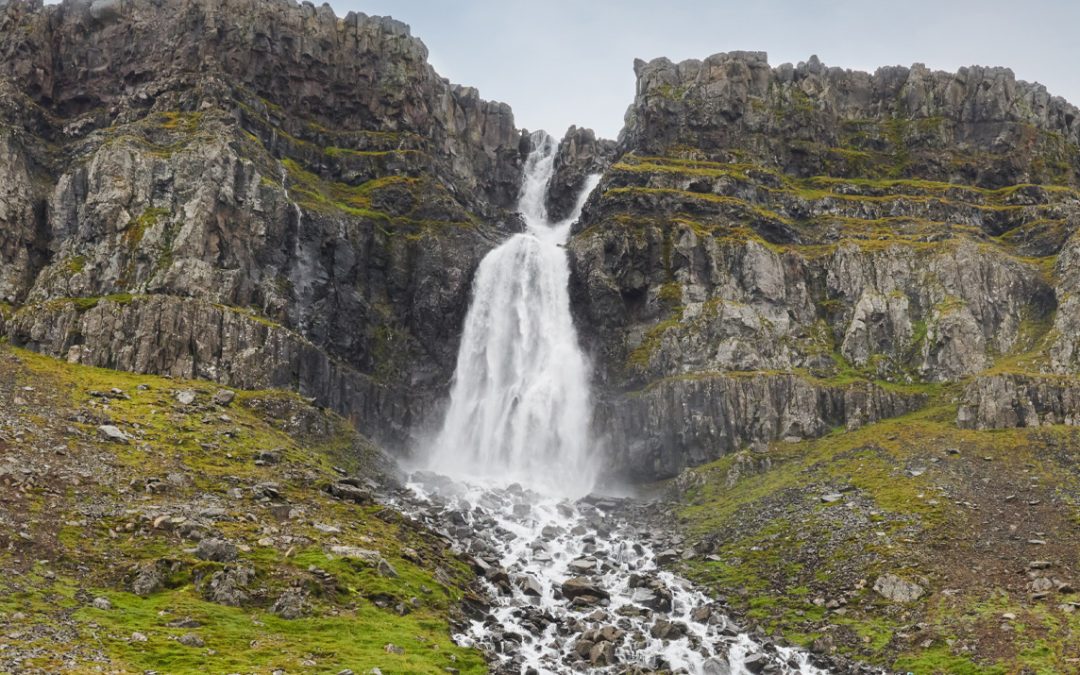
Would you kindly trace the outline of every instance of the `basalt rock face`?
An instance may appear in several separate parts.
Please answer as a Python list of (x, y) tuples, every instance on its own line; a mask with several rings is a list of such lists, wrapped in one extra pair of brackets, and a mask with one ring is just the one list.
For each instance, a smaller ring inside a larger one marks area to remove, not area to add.
[(899, 169), (901, 175), (994, 188), (1025, 183), (1064, 182), (1076, 184), (1080, 135), (1080, 111), (1060, 97), (1053, 97), (1040, 85), (1017, 81), (1009, 68), (969, 67), (954, 73), (932, 71), (922, 65), (880, 68), (873, 74), (826, 67), (815, 56), (805, 63), (771, 68), (762, 52), (735, 52), (674, 64), (666, 59), (634, 62), (638, 89), (620, 138), (622, 149), (661, 156), (680, 145), (707, 153), (724, 153), (778, 167), (793, 175), (865, 177), (877, 166)]
[(569, 216), (588, 177), (594, 174), (600, 174), (609, 167), (613, 160), (616, 150), (616, 143), (610, 140), (597, 138), (592, 130), (571, 126), (560, 143), (555, 158), (554, 172), (548, 186), (547, 207), (552, 220), (559, 221)]
[(976, 378), (965, 389), (957, 417), (957, 424), (963, 428), (983, 430), (1063, 424), (1071, 426), (1080, 426), (1080, 381), (1074, 378), (1015, 374), (996, 374)]
[(166, 0), (157, 3), (79, 2), (43, 7), (40, 2), (15, 0), (0, 8), (0, 300), (10, 306), (5, 330), (13, 342), (96, 365), (208, 377), (240, 386), (293, 386), (357, 418), (358, 427), (384, 441), (396, 442), (445, 390), (454, 364), (458, 328), (466, 310), (470, 276), (484, 253), (519, 224), (511, 211), (520, 183), (521, 139), (507, 105), (482, 101), (474, 89), (447, 84), (426, 62), (426, 48), (397, 21), (285, 2)]
[[(762, 54), (732, 53), (675, 65), (663, 59), (636, 65), (639, 87), (619, 143), (617, 161), (606, 171), (571, 239), (572, 295), (584, 341), (594, 357), (600, 401), (596, 423), (622, 466), (636, 476), (666, 476), (748, 445), (780, 438), (816, 436), (837, 425), (851, 427), (910, 411), (934, 397), (938, 384), (966, 380), (1006, 361), (1035, 373), (1076, 374), (1075, 240), (1080, 220), (1080, 126), (1076, 109), (1037, 86), (1015, 81), (1008, 70), (973, 68), (954, 74), (932, 73), (921, 67), (883, 69), (872, 75), (825, 68), (816, 61), (771, 69)], [(963, 418), (978, 421), (981, 397), (972, 392)]]

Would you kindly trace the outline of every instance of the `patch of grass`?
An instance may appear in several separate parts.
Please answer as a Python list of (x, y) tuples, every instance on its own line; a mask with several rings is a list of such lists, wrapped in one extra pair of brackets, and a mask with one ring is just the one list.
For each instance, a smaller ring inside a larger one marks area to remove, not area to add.
[[(361, 673), (377, 667), (386, 674), (445, 673), (445, 668), (454, 667), (464, 673), (486, 673), (482, 657), (475, 651), (458, 647), (449, 640), (442, 618), (430, 612), (417, 612), (400, 617), (366, 604), (336, 615), (285, 620), (265, 611), (228, 607), (209, 603), (187, 588), (175, 592), (143, 598), (126, 593), (100, 591), (114, 604), (114, 610), (80, 609), (75, 616), (81, 623), (97, 623), (99, 644), (118, 663), (138, 671), (151, 670), (173, 673), (250, 672), (252, 668), (266, 670), (336, 672), (348, 668)], [(176, 638), (191, 633), (203, 638), (206, 648), (183, 646)], [(168, 622), (187, 617), (203, 624), (196, 629), (170, 628)], [(388, 653), (385, 648), (389, 643), (405, 649), (403, 655)], [(146, 642), (131, 641), (130, 637), (136, 631), (146, 636)]]
[(123, 240), (130, 250), (135, 249), (142, 240), (147, 230), (153, 228), (161, 219), (170, 215), (170, 210), (162, 208), (151, 207), (145, 209), (135, 220), (130, 223), (124, 233)]
[(80, 255), (68, 259), (66, 263), (66, 268), (70, 274), (76, 274), (82, 272), (85, 268), (86, 261), (85, 256)]

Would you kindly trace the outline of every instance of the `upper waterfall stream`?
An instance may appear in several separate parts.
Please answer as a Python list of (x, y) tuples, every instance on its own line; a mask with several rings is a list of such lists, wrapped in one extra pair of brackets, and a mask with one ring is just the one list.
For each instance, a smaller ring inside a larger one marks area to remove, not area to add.
[(555, 141), (541, 132), (533, 135), (533, 150), (526, 163), (519, 208), (528, 228), (488, 253), (477, 270), (445, 419), (426, 456), (428, 470), (414, 473), (398, 506), (442, 534), (471, 558), (492, 605), (476, 611), (455, 640), (487, 651), (496, 673), (697, 673), (720, 675), (751, 673), (819, 673), (807, 654), (753, 638), (735, 625), (704, 593), (659, 565), (677, 559), (670, 530), (648, 505), (628, 500), (587, 497), (597, 477), (597, 446), (590, 433), (591, 411), (588, 363), (579, 346), (569, 307), (567, 257), (562, 245), (598, 178), (589, 178), (568, 220), (550, 223), (544, 205), (556, 153)]

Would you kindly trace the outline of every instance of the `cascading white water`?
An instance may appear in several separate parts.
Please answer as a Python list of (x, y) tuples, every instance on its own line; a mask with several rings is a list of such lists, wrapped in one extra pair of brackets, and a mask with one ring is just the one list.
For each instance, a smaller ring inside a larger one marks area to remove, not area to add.
[[(744, 675), (763, 671), (807, 675), (821, 675), (807, 654), (752, 639), (713, 607), (705, 594), (659, 565), (653, 547), (665, 546), (665, 534), (634, 526), (617, 500), (567, 500), (585, 495), (595, 483), (597, 453), (590, 436), (591, 408), (587, 362), (579, 347), (569, 307), (567, 258), (562, 245), (599, 177), (589, 179), (569, 219), (550, 223), (544, 204), (554, 165), (554, 140), (541, 132), (532, 136), (534, 150), (527, 159), (519, 208), (528, 228), (489, 253), (480, 264), (461, 342), (449, 406), (442, 427), (427, 453), (429, 472), (413, 473), (408, 487), (411, 496), (397, 506), (452, 539), (460, 552), (471, 555), (492, 603), (485, 615), (470, 622), (455, 638), (458, 643), (485, 649), (496, 672), (553, 675), (569, 672), (617, 673), (629, 666), (676, 673)], [(577, 597), (568, 584), (587, 584), (591, 598)]]
[(459, 351), (449, 405), (441, 430), (429, 450), (430, 469), (453, 477), (502, 485), (518, 482), (547, 495), (582, 496), (590, 490), (596, 477), (590, 434), (591, 406), (587, 360), (581, 352), (570, 312), (568, 289), (569, 269), (563, 243), (599, 177), (590, 178), (569, 218), (556, 224), (548, 221), (545, 198), (554, 167), (555, 144), (552, 138), (539, 131), (533, 137), (534, 148), (527, 160), (518, 208), (528, 227), (489, 253), (479, 265)]

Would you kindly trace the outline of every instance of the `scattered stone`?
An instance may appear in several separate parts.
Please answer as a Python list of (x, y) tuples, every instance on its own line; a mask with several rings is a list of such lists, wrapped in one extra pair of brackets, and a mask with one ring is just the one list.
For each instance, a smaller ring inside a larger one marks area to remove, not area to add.
[(111, 610), (113, 607), (113, 605), (109, 599), (104, 597), (95, 597), (91, 604), (95, 609), (104, 610)]
[(370, 504), (374, 502), (372, 494), (366, 489), (358, 486), (350, 482), (346, 479), (329, 485), (326, 489), (327, 492), (337, 498), (346, 501), (350, 501), (359, 504)]
[(873, 590), (892, 602), (903, 603), (912, 602), (922, 597), (925, 592), (923, 588), (917, 584), (905, 580), (893, 574), (886, 574), (879, 577), (873, 586)]
[(835, 503), (843, 500), (843, 495), (839, 493), (831, 493), (829, 494), (825, 494), (820, 497), (821, 502), (826, 503)]
[(147, 642), (148, 640), (147, 636), (143, 633), (139, 632), (133, 632), (130, 638), (132, 642)]
[(330, 551), (334, 554), (347, 559), (360, 561), (368, 565), (375, 567), (381, 576), (392, 578), (396, 578), (398, 574), (393, 566), (387, 561), (383, 557), (379, 552), (352, 546), (331, 546)]
[(384, 650), (386, 653), (398, 655), (404, 655), (406, 651), (402, 647), (395, 645), (391, 643), (387, 643), (384, 647)]
[(123, 444), (127, 444), (130, 440), (130, 436), (114, 425), (105, 424), (98, 427), (99, 430), (106, 439), (112, 442)]
[(187, 389), (176, 392), (175, 397), (179, 404), (187, 406), (192, 404), (195, 402), (197, 395), (196, 391), (191, 389)]
[(208, 582), (204, 584), (202, 595), (209, 601), (228, 606), (242, 606), (249, 600), (249, 594), (246, 587), (256, 578), (254, 568), (246, 565), (230, 566), (214, 573)]
[(258, 465), (276, 465), (280, 463), (283, 457), (283, 451), (280, 449), (273, 449), (275, 450), (261, 451), (255, 454), (255, 463)]
[(213, 403), (220, 406), (225, 407), (229, 406), (234, 400), (236, 395), (234, 391), (226, 389), (221, 389), (216, 391), (212, 398)]
[(273, 613), (285, 619), (290, 620), (296, 619), (302, 617), (306, 612), (307, 608), (306, 595), (302, 588), (289, 588), (284, 591), (275, 602), (271, 609)]
[(229, 541), (219, 538), (208, 538), (199, 542), (195, 553), (198, 558), (209, 561), (225, 563), (231, 562), (237, 558), (238, 552), (237, 547)]
[(199, 636), (192, 633), (181, 635), (177, 640), (178, 642), (186, 646), (200, 648), (205, 646), (204, 640)]

